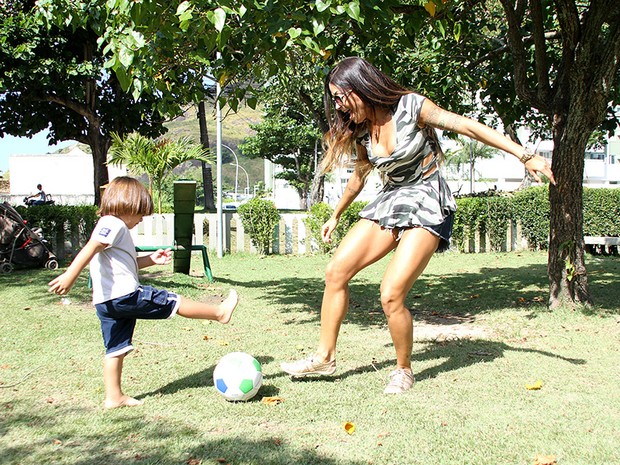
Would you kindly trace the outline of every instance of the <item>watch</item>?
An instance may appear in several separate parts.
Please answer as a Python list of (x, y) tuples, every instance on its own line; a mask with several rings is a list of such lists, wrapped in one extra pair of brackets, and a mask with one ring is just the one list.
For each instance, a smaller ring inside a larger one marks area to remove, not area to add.
[(535, 157), (536, 154), (530, 149), (525, 149), (525, 150), (522, 155), (521, 154), (520, 161), (524, 164), (528, 162), (528, 161)]

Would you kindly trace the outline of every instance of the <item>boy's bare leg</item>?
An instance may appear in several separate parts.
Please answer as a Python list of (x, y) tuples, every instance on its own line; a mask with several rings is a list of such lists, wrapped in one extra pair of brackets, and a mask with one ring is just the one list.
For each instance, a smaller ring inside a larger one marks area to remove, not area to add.
[(116, 357), (104, 358), (104, 387), (105, 391), (104, 408), (109, 409), (127, 406), (127, 407), (142, 405), (142, 401), (123, 394), (121, 387), (121, 382), (123, 363), (126, 353)]
[(225, 300), (218, 305), (206, 304), (206, 303), (194, 301), (181, 297), (180, 305), (178, 310), (178, 314), (186, 318), (201, 319), (207, 319), (217, 321), (223, 324), (227, 324), (230, 320), (233, 312), (237, 305), (238, 301), (238, 297), (237, 293), (233, 288)]

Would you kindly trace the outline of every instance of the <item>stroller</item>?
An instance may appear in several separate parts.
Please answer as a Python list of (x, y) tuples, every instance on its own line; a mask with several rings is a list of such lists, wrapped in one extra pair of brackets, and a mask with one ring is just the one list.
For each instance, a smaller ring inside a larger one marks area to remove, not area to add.
[(44, 266), (48, 269), (53, 270), (57, 269), (59, 265), (57, 258), (50, 250), (40, 228), (31, 229), (17, 211), (6, 202), (0, 203), (0, 273), (11, 273), (15, 267), (31, 268)]

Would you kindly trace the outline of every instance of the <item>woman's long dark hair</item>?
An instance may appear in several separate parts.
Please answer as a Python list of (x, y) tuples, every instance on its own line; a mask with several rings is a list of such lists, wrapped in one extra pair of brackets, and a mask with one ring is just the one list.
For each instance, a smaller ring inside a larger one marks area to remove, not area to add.
[[(322, 164), (323, 171), (329, 171), (335, 167), (350, 160), (355, 150), (356, 141), (367, 129), (367, 122), (357, 124), (349, 119), (349, 114), (335, 109), (329, 86), (334, 85), (345, 91), (351, 91), (355, 92), (371, 112), (376, 113), (377, 109), (387, 110), (393, 112), (402, 96), (413, 92), (399, 84), (363, 58), (357, 57), (347, 57), (332, 68), (326, 77), (324, 85), (324, 104), (326, 117), (329, 123), (329, 131), (324, 135), (325, 154)], [(372, 168), (367, 158), (358, 154), (356, 166), (364, 178)], [(428, 135), (437, 141), (433, 128), (427, 128), (433, 133)]]
[[(412, 92), (403, 87), (363, 58), (357, 57), (347, 57), (332, 68), (326, 77), (324, 85), (324, 104), (326, 117), (329, 123), (329, 131), (325, 134), (324, 141), (326, 149), (322, 164), (323, 170), (328, 171), (350, 159), (355, 150), (356, 139), (367, 130), (367, 122), (357, 124), (349, 119), (349, 114), (335, 109), (329, 86), (336, 85), (344, 91), (351, 91), (355, 92), (372, 113), (380, 109), (393, 111), (402, 96)], [(367, 158), (362, 159), (358, 158), (356, 165), (365, 174), (371, 170)]]

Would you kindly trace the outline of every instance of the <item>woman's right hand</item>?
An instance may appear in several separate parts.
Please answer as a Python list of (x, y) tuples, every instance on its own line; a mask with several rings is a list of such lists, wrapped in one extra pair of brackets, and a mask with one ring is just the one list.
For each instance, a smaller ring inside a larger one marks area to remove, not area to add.
[(338, 223), (338, 220), (332, 217), (323, 225), (322, 230), (322, 237), (323, 241), (327, 243), (331, 243), (332, 241), (331, 236)]

